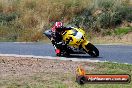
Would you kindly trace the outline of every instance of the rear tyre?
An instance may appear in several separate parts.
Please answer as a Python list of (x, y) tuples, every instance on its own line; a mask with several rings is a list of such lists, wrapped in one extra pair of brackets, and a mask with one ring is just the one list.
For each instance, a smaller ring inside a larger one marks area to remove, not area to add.
[(86, 45), (86, 49), (90, 51), (86, 52), (91, 56), (94, 57), (98, 57), (99, 55), (99, 51), (93, 44), (89, 43)]
[(64, 53), (63, 56), (65, 57), (69, 57), (71, 55), (68, 53)]
[(62, 48), (62, 53), (63, 57), (69, 57), (70, 55), (70, 51), (67, 45), (65, 44), (63, 44), (61, 50)]

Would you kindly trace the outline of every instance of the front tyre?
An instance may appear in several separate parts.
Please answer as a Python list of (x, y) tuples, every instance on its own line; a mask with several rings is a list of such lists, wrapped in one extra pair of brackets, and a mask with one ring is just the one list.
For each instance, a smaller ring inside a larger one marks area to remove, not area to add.
[(87, 52), (90, 56), (94, 57), (98, 57), (99, 55), (99, 51), (93, 44), (89, 43), (86, 45), (86, 49), (89, 51)]

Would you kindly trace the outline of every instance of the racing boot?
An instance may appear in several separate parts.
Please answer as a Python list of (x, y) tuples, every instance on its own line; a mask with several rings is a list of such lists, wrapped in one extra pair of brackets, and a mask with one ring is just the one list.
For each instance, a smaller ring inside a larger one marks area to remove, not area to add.
[(56, 49), (55, 52), (56, 52), (56, 56), (61, 56), (61, 54), (60, 49)]
[(55, 51), (57, 56), (61, 56), (61, 52), (62, 42), (58, 42), (57, 44), (56, 42), (56, 47)]

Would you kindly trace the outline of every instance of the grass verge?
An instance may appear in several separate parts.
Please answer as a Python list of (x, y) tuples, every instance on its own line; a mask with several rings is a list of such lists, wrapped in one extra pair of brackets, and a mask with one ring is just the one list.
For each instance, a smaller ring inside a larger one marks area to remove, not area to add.
[(24, 58), (6, 57), (0, 57), (0, 88), (131, 88), (132, 84), (132, 83), (126, 84), (86, 84), (82, 86), (78, 85), (75, 81), (76, 71), (77, 66), (81, 65), (82, 66), (86, 69), (87, 73), (94, 74), (130, 74), (132, 77), (132, 65), (126, 64), (113, 63), (109, 62), (101, 63), (80, 62), (66, 61), (61, 61), (57, 59), (55, 60), (51, 60), (35, 58)]

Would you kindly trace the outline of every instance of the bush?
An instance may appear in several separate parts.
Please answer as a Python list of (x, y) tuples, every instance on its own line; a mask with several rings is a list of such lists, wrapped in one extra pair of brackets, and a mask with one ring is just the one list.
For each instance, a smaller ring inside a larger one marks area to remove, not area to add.
[(126, 23), (128, 22), (132, 22), (132, 9), (131, 4), (125, 2), (121, 0), (60, 0), (12, 0), (5, 0), (0, 1), (0, 26), (2, 26), (0, 30), (3, 37), (3, 38), (7, 38), (12, 40), (25, 41), (36, 41), (43, 37), (42, 36), (39, 32), (43, 30), (43, 25), (47, 28), (51, 27), (55, 21), (62, 21), (66, 24), (71, 24), (79, 26), (85, 28), (87, 32), (96, 32), (98, 33), (108, 31), (111, 29), (114, 29), (122, 24), (122, 22), (127, 21)]
[(123, 21), (126, 21), (131, 22), (132, 16), (131, 17), (132, 13), (132, 10), (130, 6), (122, 1), (123, 2), (121, 2), (117, 0), (93, 0), (93, 4), (90, 5), (92, 6), (87, 7), (82, 13), (78, 15), (73, 18), (72, 23), (83, 26), (85, 29), (94, 31), (95, 32), (105, 31), (111, 29), (113, 29), (118, 26), (122, 24)]
[(104, 12), (106, 13), (102, 13), (97, 19), (99, 22), (100, 27), (102, 28), (106, 28), (110, 27), (111, 14), (108, 12)]
[(12, 13), (7, 14), (5, 13), (0, 13), (0, 24), (2, 25), (7, 24), (11, 21), (13, 21), (20, 16), (16, 13), (14, 12)]
[(126, 34), (130, 32), (132, 32), (132, 27), (126, 27), (122, 28), (117, 28), (114, 30), (114, 34), (117, 35), (122, 35)]
[(130, 8), (127, 8), (126, 20), (131, 23), (132, 21), (132, 7), (128, 7)]
[(112, 28), (117, 26), (121, 24), (122, 22), (123, 21), (121, 16), (119, 12), (113, 12), (111, 15), (110, 25)]
[(97, 3), (97, 7), (103, 10), (103, 11), (107, 11), (111, 10), (113, 6), (115, 1), (113, 0), (95, 0)]

